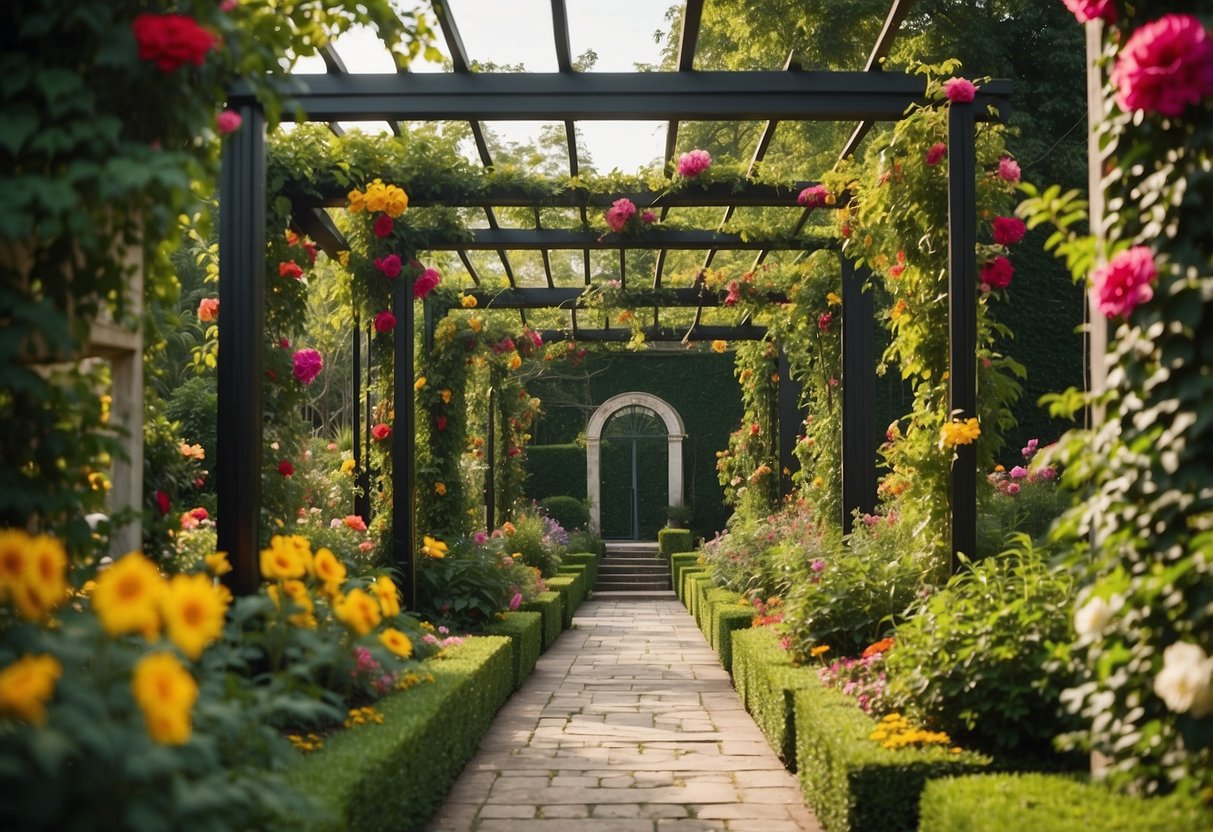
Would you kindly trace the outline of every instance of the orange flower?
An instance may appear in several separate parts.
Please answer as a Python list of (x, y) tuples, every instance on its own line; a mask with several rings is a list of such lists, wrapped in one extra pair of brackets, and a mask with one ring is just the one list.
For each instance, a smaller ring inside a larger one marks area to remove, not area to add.
[(862, 658), (867, 658), (871, 656), (883, 653), (889, 650), (894, 645), (894, 639), (891, 637), (886, 637), (868, 646), (862, 653)]

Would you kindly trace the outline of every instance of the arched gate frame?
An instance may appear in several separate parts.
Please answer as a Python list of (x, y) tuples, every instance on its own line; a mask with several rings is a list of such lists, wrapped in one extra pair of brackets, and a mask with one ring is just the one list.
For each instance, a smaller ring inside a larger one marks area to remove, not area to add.
[[(793, 54), (780, 72), (700, 72), (692, 68), (704, 0), (688, 0), (683, 17), (679, 70), (659, 73), (581, 73), (573, 70), (564, 0), (551, 0), (559, 72), (539, 74), (473, 73), (450, 11), (435, 6), (456, 70), (448, 74), (355, 75), (347, 73), (332, 48), (325, 51), (328, 75), (294, 77), (288, 90), (299, 109), (285, 109), (283, 118), (319, 122), (389, 120), (470, 120), (483, 163), (492, 164), (479, 123), (484, 120), (562, 121), (566, 125), (572, 174), (578, 173), (574, 123), (579, 120), (668, 120), (666, 163), (672, 163), (679, 121), (767, 121), (751, 169), (761, 161), (779, 121), (858, 121), (839, 158), (849, 156), (875, 122), (899, 120), (911, 104), (924, 100), (925, 80), (877, 70), (913, 0), (894, 0), (863, 72), (800, 72)], [(220, 549), (228, 552), (234, 567), (228, 582), (237, 593), (253, 592), (259, 581), (259, 544), (266, 204), (266, 117), (247, 89), (236, 88), (228, 104), (243, 117), (243, 127), (225, 141), (221, 176), (220, 293), (225, 318), (219, 334), (217, 480)], [(977, 245), (975, 122), (1009, 117), (1011, 82), (983, 83), (973, 103), (950, 105), (947, 168), (949, 183), (949, 347), (950, 409), (963, 417), (976, 415)], [(870, 509), (875, 502), (873, 310), (870, 293), (862, 291), (864, 278), (840, 255), (843, 284), (843, 522), (855, 508)], [(705, 270), (718, 249), (756, 249), (759, 264), (771, 248), (789, 247), (787, 240), (746, 240), (713, 231), (657, 231), (640, 240), (603, 240), (591, 232), (499, 229), (492, 214), (493, 205), (534, 205), (504, 191), (473, 203), (485, 209), (491, 228), (432, 248), (464, 251), (495, 248), (512, 282), (506, 249), (579, 249), (584, 251), (588, 286), (590, 248), (620, 249), (621, 278), (626, 248), (660, 249), (653, 287), (659, 289), (665, 249), (706, 250)], [(404, 281), (397, 281), (394, 404), (397, 422), (392, 439), (394, 494), (412, 494), (414, 438), (412, 396), (414, 310)], [(951, 551), (972, 553), (975, 547), (977, 473), (973, 446), (959, 446), (951, 477)], [(723, 205), (730, 215), (734, 205), (789, 205), (795, 193), (754, 185), (740, 193), (684, 191), (666, 205)], [(393, 509), (393, 555), (403, 574), (406, 603), (413, 602), (414, 525), (411, 500), (398, 499)], [(516, 289), (493, 298), (495, 308), (567, 306), (583, 290), (554, 287), (548, 274), (549, 288)], [(333, 194), (330, 203), (295, 203), (295, 223), (332, 254), (346, 246), (320, 207), (340, 200)], [(797, 391), (781, 371), (780, 466), (790, 460), (798, 426)], [(695, 327), (688, 336), (694, 340), (759, 338), (763, 329), (744, 323), (738, 327)], [(706, 306), (719, 301), (698, 289), (664, 291), (655, 306)], [(545, 332), (546, 338), (571, 337), (586, 341), (619, 339), (621, 330), (577, 330), (575, 318), (572, 332)], [(600, 203), (570, 191), (567, 203), (585, 210)], [(662, 330), (658, 322), (645, 334), (651, 339), (687, 336)], [(802, 248), (833, 247), (828, 241), (798, 240)], [(807, 209), (792, 233), (798, 235), (808, 217)]]

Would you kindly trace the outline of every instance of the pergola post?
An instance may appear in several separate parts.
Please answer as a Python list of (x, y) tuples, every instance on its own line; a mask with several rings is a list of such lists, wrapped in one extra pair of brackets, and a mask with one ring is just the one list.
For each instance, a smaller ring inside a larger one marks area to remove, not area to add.
[(392, 470), (392, 558), (402, 580), (400, 588), (407, 608), (416, 608), (414, 555), (417, 550), (415, 536), (415, 440), (416, 430), (414, 400), (414, 333), (415, 319), (412, 292), (412, 270), (406, 270), (393, 283), (393, 306), (398, 323), (394, 331), (393, 415), (391, 440)]
[(875, 462), (878, 443), (875, 422), (875, 389), (876, 365), (874, 343), (874, 304), (872, 294), (863, 289), (869, 275), (868, 269), (856, 269), (849, 259), (840, 256), (842, 279), (842, 413), (841, 442), (842, 484), (841, 520), (844, 534), (851, 533), (855, 510), (869, 514), (875, 509), (877, 490)]
[[(949, 350), (948, 355), (949, 409), (953, 417), (967, 419), (977, 416), (976, 351), (977, 347), (976, 188), (975, 105), (954, 103), (949, 106), (947, 171), (948, 177), (948, 235), (949, 257), (948, 303)], [(971, 444), (956, 446), (950, 481), (950, 523), (951, 573), (956, 572), (958, 552), (973, 557), (976, 546), (976, 501), (977, 479), (975, 447)]]
[[(361, 351), (362, 337), (359, 312), (354, 310), (352, 344), (353, 349), (352, 396), (352, 433), (353, 439), (352, 450), (354, 465), (355, 494), (354, 499), (354, 513), (362, 517), (368, 524), (371, 520), (371, 503), (369, 489), (369, 449), (364, 444), (362, 428), (362, 370)], [(368, 397), (366, 408), (368, 419), (370, 415), (369, 391), (370, 387), (370, 352), (368, 340), (367, 363), (367, 385)]]
[(261, 578), (258, 560), (261, 492), (263, 366), (266, 196), (265, 116), (260, 107), (250, 103), (237, 107), (243, 126), (224, 141), (220, 188), (220, 267), (219, 294), (224, 318), (219, 330), (217, 366), (217, 391), (218, 395), (216, 468), (218, 523), (218, 550), (227, 552), (233, 569), (224, 579), (235, 595), (255, 593)]
[(800, 466), (795, 454), (795, 449), (803, 422), (804, 416), (800, 403), (802, 386), (791, 378), (790, 362), (785, 351), (781, 349), (777, 360), (778, 384), (778, 432), (779, 498), (792, 493), (792, 475)]

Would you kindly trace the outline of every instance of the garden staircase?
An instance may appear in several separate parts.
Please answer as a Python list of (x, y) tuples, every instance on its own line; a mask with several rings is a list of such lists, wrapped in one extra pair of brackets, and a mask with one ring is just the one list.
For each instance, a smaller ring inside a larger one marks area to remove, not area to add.
[(628, 541), (619, 541), (606, 543), (606, 555), (600, 562), (594, 598), (604, 600), (668, 600), (674, 597), (671, 587), (671, 579), (668, 561), (658, 557), (658, 547), (656, 542)]

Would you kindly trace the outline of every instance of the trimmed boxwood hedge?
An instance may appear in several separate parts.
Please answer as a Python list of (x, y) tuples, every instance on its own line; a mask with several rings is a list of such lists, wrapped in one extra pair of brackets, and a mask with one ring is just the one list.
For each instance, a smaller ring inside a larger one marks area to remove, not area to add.
[[(822, 685), (810, 669), (805, 686), (798, 690), (794, 699), (797, 765), (802, 794), (827, 832), (913, 832), (918, 829), (918, 803), (926, 782), (942, 777), (979, 772), (991, 765), (989, 758), (968, 750), (955, 753), (941, 746), (887, 750), (868, 737), (878, 723), (859, 708), (854, 699)], [(1018, 824), (1003, 828), (1026, 828)]]
[(542, 649), (546, 651), (552, 646), (563, 631), (563, 601), (561, 593), (551, 590), (538, 594), (535, 600), (522, 603), (520, 611), (539, 612), (542, 617)]
[(732, 673), (733, 667), (733, 637), (735, 631), (749, 629), (755, 613), (751, 607), (738, 605), (738, 598), (729, 603), (720, 603), (713, 608), (711, 618), (711, 642), (725, 670)]
[(1028, 829), (1039, 832), (1174, 832), (1213, 829), (1213, 812), (1192, 799), (1175, 795), (1164, 798), (1133, 797), (1115, 793), (1102, 785), (1061, 775), (1033, 774), (988, 774), (941, 779), (927, 782), (921, 797), (919, 831), (924, 832), (1002, 832), (1013, 829)]
[(683, 602), (698, 624), (699, 620), (698, 610), (700, 605), (701, 594), (705, 587), (711, 588), (714, 584), (712, 576), (705, 570), (691, 573), (684, 573), (684, 591)]
[(559, 592), (562, 597), (562, 606), (563, 626), (566, 630), (571, 627), (574, 613), (585, 597), (585, 577), (581, 570), (574, 574), (564, 573), (546, 579), (547, 586), (551, 590)]
[(515, 689), (519, 688), (534, 670), (542, 649), (542, 614), (538, 612), (520, 611), (504, 613), (501, 619), (492, 622), (484, 627), (483, 631), (485, 635), (505, 636), (511, 640), (512, 663), (514, 668)]
[(688, 529), (663, 528), (657, 532), (659, 556), (667, 558), (673, 554), (691, 552), (694, 548), (692, 532)]
[(766, 737), (772, 748), (791, 771), (797, 769), (795, 694), (804, 688), (820, 686), (815, 668), (794, 666), (788, 652), (782, 649), (778, 633), (772, 627), (759, 627), (733, 632), (732, 637), (733, 681), (742, 702)]
[(375, 705), (385, 721), (342, 731), (330, 738), (322, 749), (300, 759), (285, 772), (291, 785), (315, 799), (306, 814), (288, 819), (292, 827), (313, 832), (398, 832), (423, 828), (474, 751), (499, 708), (510, 695), (515, 685), (509, 639), (498, 636), (472, 637), (424, 665), (434, 680), (385, 698)]
[(587, 591), (592, 591), (596, 588), (600, 559), (597, 553), (590, 552), (577, 552), (564, 555), (563, 565), (581, 565), (585, 566), (586, 587)]
[(705, 568), (699, 563), (700, 553), (696, 552), (685, 552), (670, 555), (670, 563), (672, 586), (681, 597), (681, 578), (684, 570), (692, 568)]

